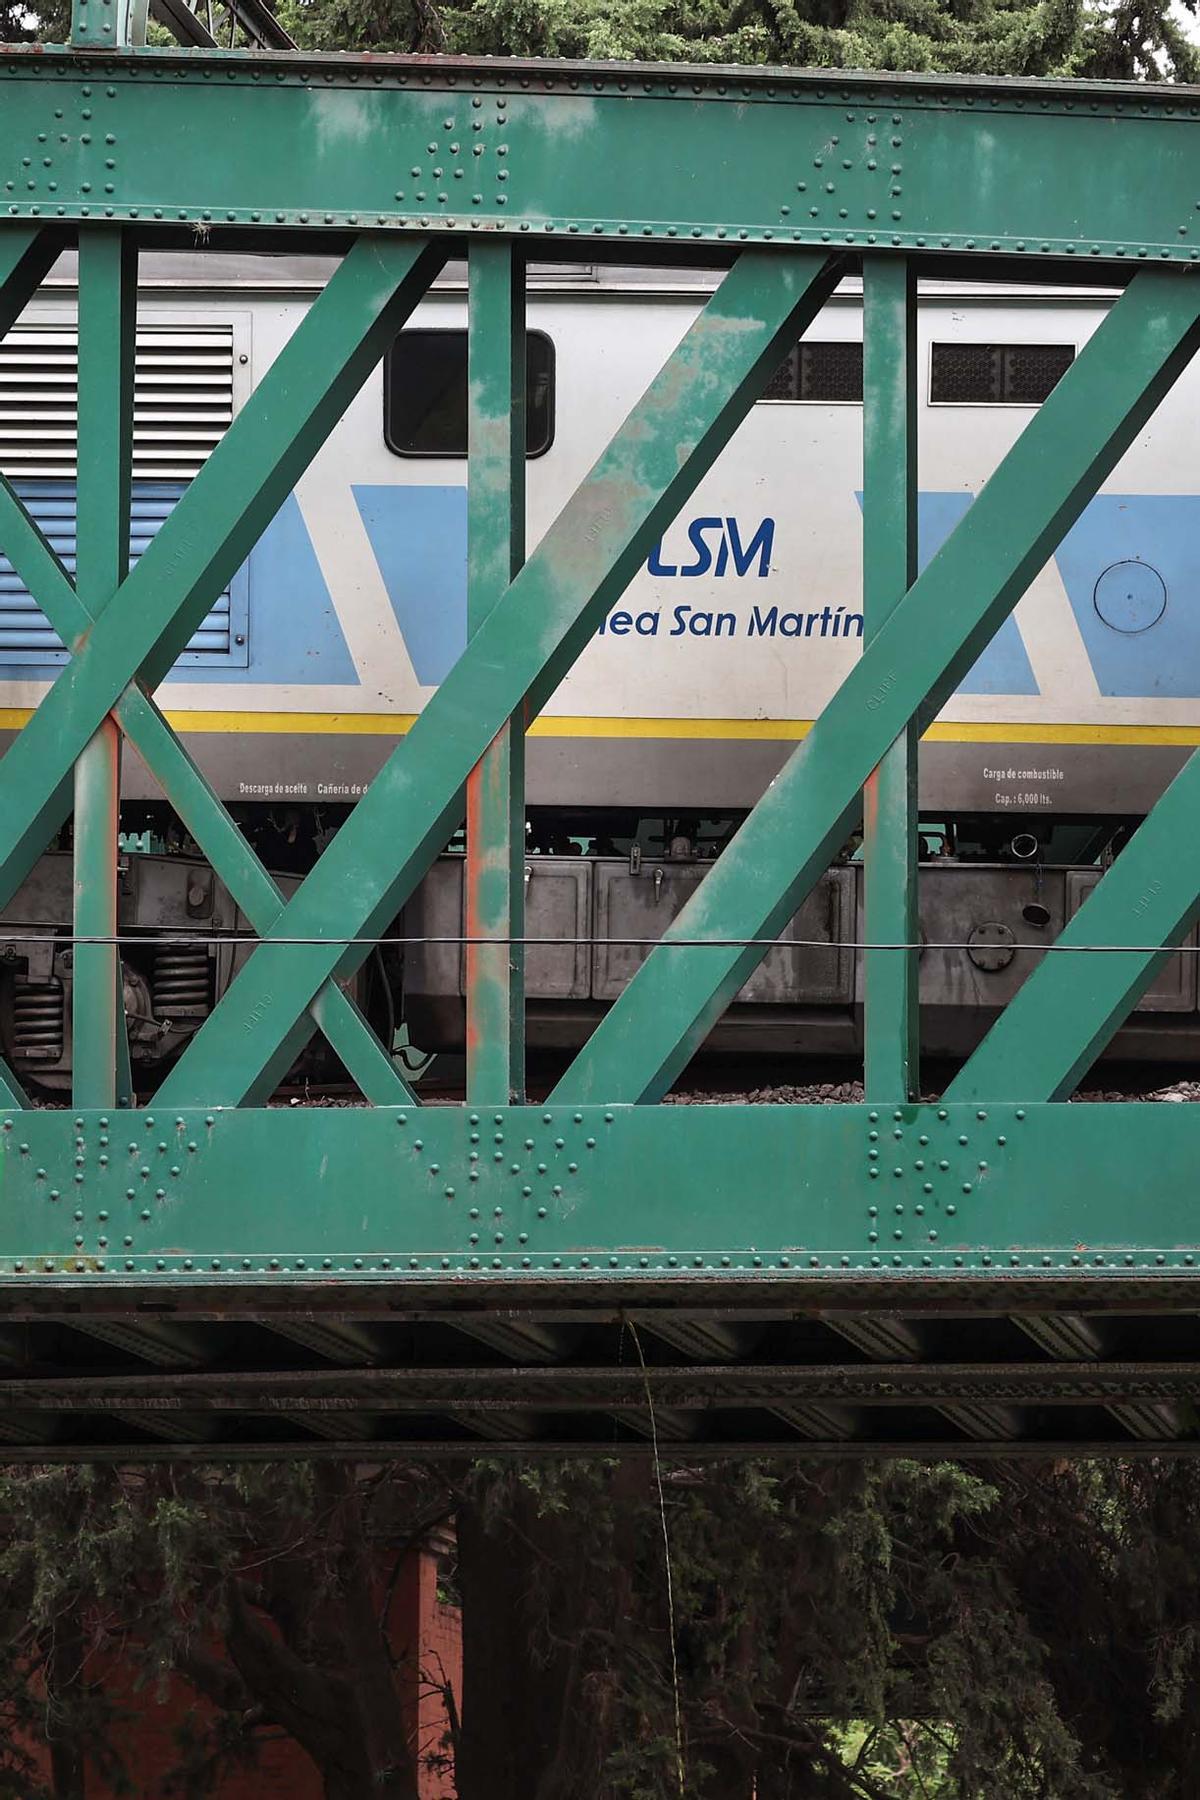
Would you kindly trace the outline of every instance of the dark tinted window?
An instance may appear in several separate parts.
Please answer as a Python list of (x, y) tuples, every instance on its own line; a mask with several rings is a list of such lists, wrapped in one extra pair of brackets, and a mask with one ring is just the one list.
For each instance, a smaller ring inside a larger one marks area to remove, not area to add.
[[(464, 457), (467, 453), (467, 332), (413, 329), (400, 333), (387, 353), (384, 365), (384, 436), (388, 448), (399, 455), (418, 457)], [(541, 456), (551, 445), (554, 427), (554, 350), (550, 339), (542, 332), (529, 332), (526, 341), (526, 446), (528, 457)]]
[(861, 342), (811, 342), (801, 341), (788, 355), (772, 377), (762, 397), (766, 400), (861, 403), (863, 395), (863, 352)]
[(1007, 345), (934, 343), (932, 349), (930, 398), (933, 403), (1037, 405), (1044, 401), (1075, 358), (1072, 345)]

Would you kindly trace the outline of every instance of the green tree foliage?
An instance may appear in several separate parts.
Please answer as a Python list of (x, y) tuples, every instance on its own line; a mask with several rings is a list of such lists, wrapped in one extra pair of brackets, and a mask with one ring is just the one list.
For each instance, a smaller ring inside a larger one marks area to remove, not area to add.
[[(16, 1800), (85, 1800), (84, 1759), (140, 1797), (127, 1676), (136, 1672), (148, 1707), (172, 1670), (212, 1704), (212, 1724), (181, 1739), (175, 1792), (189, 1800), (220, 1793), (223, 1775), (282, 1732), (308, 1751), (330, 1800), (412, 1800), (413, 1754), (399, 1727), (397, 1647), (381, 1628), (394, 1554), (452, 1511), (457, 1516), (466, 1664), (460, 1712), (446, 1747), (460, 1800), (873, 1800), (1191, 1800), (1200, 1750), (1200, 1470), (1194, 1463), (1007, 1465), (983, 1471), (908, 1463), (717, 1462), (664, 1470), (662, 1492), (644, 1459), (598, 1465), (477, 1464), (450, 1484), (444, 1472), (329, 1465), (212, 1470), (12, 1470), (0, 1478), (0, 1795)], [(39, 1792), (23, 1746), (42, 1737), (53, 1749), (53, 1783)], [(123, 1686), (106, 1685), (119, 1655)]]
[[(538, 1800), (681, 1800), (882, 1800), (882, 1796), (975, 1800), (1107, 1800), (1119, 1791), (1088, 1776), (1071, 1721), (1060, 1712), (1043, 1642), (1032, 1628), (997, 1536), (1009, 1508), (1002, 1490), (952, 1465), (746, 1463), (670, 1473), (663, 1493), (672, 1575), (668, 1597), (658, 1491), (644, 1466), (494, 1474), (459, 1528), (467, 1645), (459, 1800), (523, 1800), (533, 1750)], [(521, 1640), (535, 1646), (532, 1672), (514, 1652)], [(472, 1761), (481, 1725), (487, 1764)], [(507, 1721), (513, 1749), (497, 1751)]]
[[(477, 0), (463, 7), (446, 0), (279, 0), (279, 15), (304, 47), (710, 63), (774, 64), (1001, 75), (1197, 80), (1200, 60), (1170, 0), (676, 0), (667, 8), (653, 0)], [(1195, 16), (1199, 0), (1183, 0), (1183, 7)]]
[[(1200, 55), (1186, 28), (1186, 15), (1199, 16), (1200, 0), (674, 0), (669, 8), (648, 0), (452, 0), (276, 0), (276, 11), (301, 47), (313, 49), (762, 64), (996, 75), (1200, 81)], [(64, 41), (69, 28), (70, 0), (0, 0), (0, 41)], [(224, 9), (217, 0), (218, 41), (225, 41)], [(161, 27), (151, 26), (155, 42), (167, 41)]]

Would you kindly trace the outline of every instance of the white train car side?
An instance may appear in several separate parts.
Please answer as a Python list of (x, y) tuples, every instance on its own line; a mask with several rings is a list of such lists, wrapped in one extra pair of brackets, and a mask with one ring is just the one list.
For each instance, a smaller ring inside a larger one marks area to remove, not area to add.
[[(638, 954), (613, 939), (659, 932), (861, 654), (861, 297), (847, 281), (794, 350), (530, 730), (528, 771), (531, 931), (571, 941), (531, 956), (532, 1039), (574, 1043), (632, 973)], [(926, 935), (975, 947), (924, 958), (924, 995), (934, 1047), (962, 1049), (1032, 965), (1017, 941), (1049, 940), (1200, 737), (1199, 374), (1189, 370), (1065, 539), (925, 736), (920, 761)], [(451, 270), (361, 391), (164, 684), (159, 700), (272, 865), (301, 875), (466, 646), (466, 294)], [(313, 260), (219, 258), (149, 258), (140, 309), (134, 490), (134, 548), (144, 545), (304, 315), (327, 270)], [(1111, 297), (1082, 290), (952, 289), (941, 283), (921, 294), (920, 558), (932, 557), (1104, 315)], [(698, 313), (712, 280), (583, 267), (540, 271), (530, 293), (528, 529), (530, 552)], [(74, 521), (74, 283), (65, 263), (0, 348), (0, 464), (69, 563)], [(773, 953), (729, 1017), (727, 1033), (754, 1022), (757, 1046), (854, 1048), (861, 899), (851, 845), (791, 929), (828, 947)], [(16, 730), (64, 662), (63, 649), (7, 565), (0, 563), (0, 730)], [(448, 1044), (461, 1032), (461, 958), (432, 946), (408, 955), (403, 987), (416, 1034)], [(1150, 1055), (1187, 1045), (1197, 1009), (1194, 958), (1173, 960), (1123, 1046)], [(61, 883), (43, 873), (0, 920), (12, 980), (69, 991), (69, 962), (19, 952), (29, 911), (56, 912)], [(461, 920), (461, 864), (448, 857), (406, 913), (410, 933), (440, 935)], [(188, 860), (152, 783), (131, 755), (125, 771), (125, 825)], [(70, 1043), (52, 1031), (23, 1055), (20, 1005), (0, 994), (0, 1039), (21, 1067), (68, 1068)], [(179, 1007), (156, 1047), (172, 1054), (227, 981), (237, 958), (217, 956), (187, 1018)], [(161, 926), (184, 906), (166, 869), (145, 881)], [(215, 881), (209, 918), (235, 918)], [(152, 969), (137, 1004), (154, 1011)]]

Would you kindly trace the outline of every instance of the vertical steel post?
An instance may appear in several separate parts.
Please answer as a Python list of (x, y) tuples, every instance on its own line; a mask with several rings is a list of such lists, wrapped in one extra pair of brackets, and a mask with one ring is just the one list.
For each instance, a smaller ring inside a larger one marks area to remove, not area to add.
[(143, 47), (147, 42), (148, 0), (72, 0), (70, 38), (71, 45), (110, 51)]
[[(130, 235), (116, 227), (97, 227), (80, 233), (78, 352), (76, 590), (94, 618), (109, 602), (128, 571), (137, 275), (136, 252)], [(117, 931), (117, 880), (121, 734), (110, 716), (87, 744), (74, 768), (74, 930), (76, 938), (113, 938)], [(119, 951), (113, 943), (75, 944), (73, 1002), (74, 1102), (80, 1106), (114, 1106), (128, 1066)]]
[[(865, 635), (869, 642), (915, 579), (917, 563), (917, 500), (916, 279), (907, 258), (864, 258), (863, 569)], [(864, 792), (865, 936), (867, 944), (914, 944), (918, 933), (917, 782), (918, 731), (911, 725), (894, 743), (867, 782)], [(916, 950), (877, 950), (864, 952), (864, 1085), (867, 1100), (902, 1101), (915, 1097), (918, 1081), (918, 963)]]
[[(524, 947), (517, 941), (524, 931), (525, 736), (523, 712), (508, 720), (470, 775), (467, 785), (466, 932), (469, 940), (466, 953), (467, 1097), (472, 1101), (501, 1105), (524, 1096)], [(506, 243), (477, 241), (470, 245), (468, 380), (468, 629), (472, 634), (488, 616), (525, 560), (526, 333), (524, 264), (519, 252)]]

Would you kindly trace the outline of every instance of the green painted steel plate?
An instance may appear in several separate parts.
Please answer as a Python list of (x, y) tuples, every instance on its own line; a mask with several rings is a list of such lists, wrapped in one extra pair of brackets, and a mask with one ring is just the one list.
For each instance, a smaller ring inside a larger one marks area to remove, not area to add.
[(1200, 1254), (1200, 1207), (1196, 1187), (1200, 1118), (1193, 1108), (1148, 1104), (748, 1107), (304, 1108), (13, 1114), (0, 1122), (0, 1286), (67, 1280), (83, 1289), (136, 1277), (170, 1285), (310, 1282), (323, 1275), (413, 1285), (459, 1276), (498, 1286), (538, 1274), (564, 1284), (817, 1278), (863, 1275), (1084, 1278), (1193, 1268)]
[(198, 227), (399, 227), (588, 237), (594, 249), (651, 238), (732, 247), (744, 241), (1108, 259), (1190, 261), (1200, 258), (1200, 94), (1190, 89), (652, 66), (153, 51), (113, 56), (11, 47), (0, 61), (5, 127), (0, 166), (9, 217), (123, 219)]

